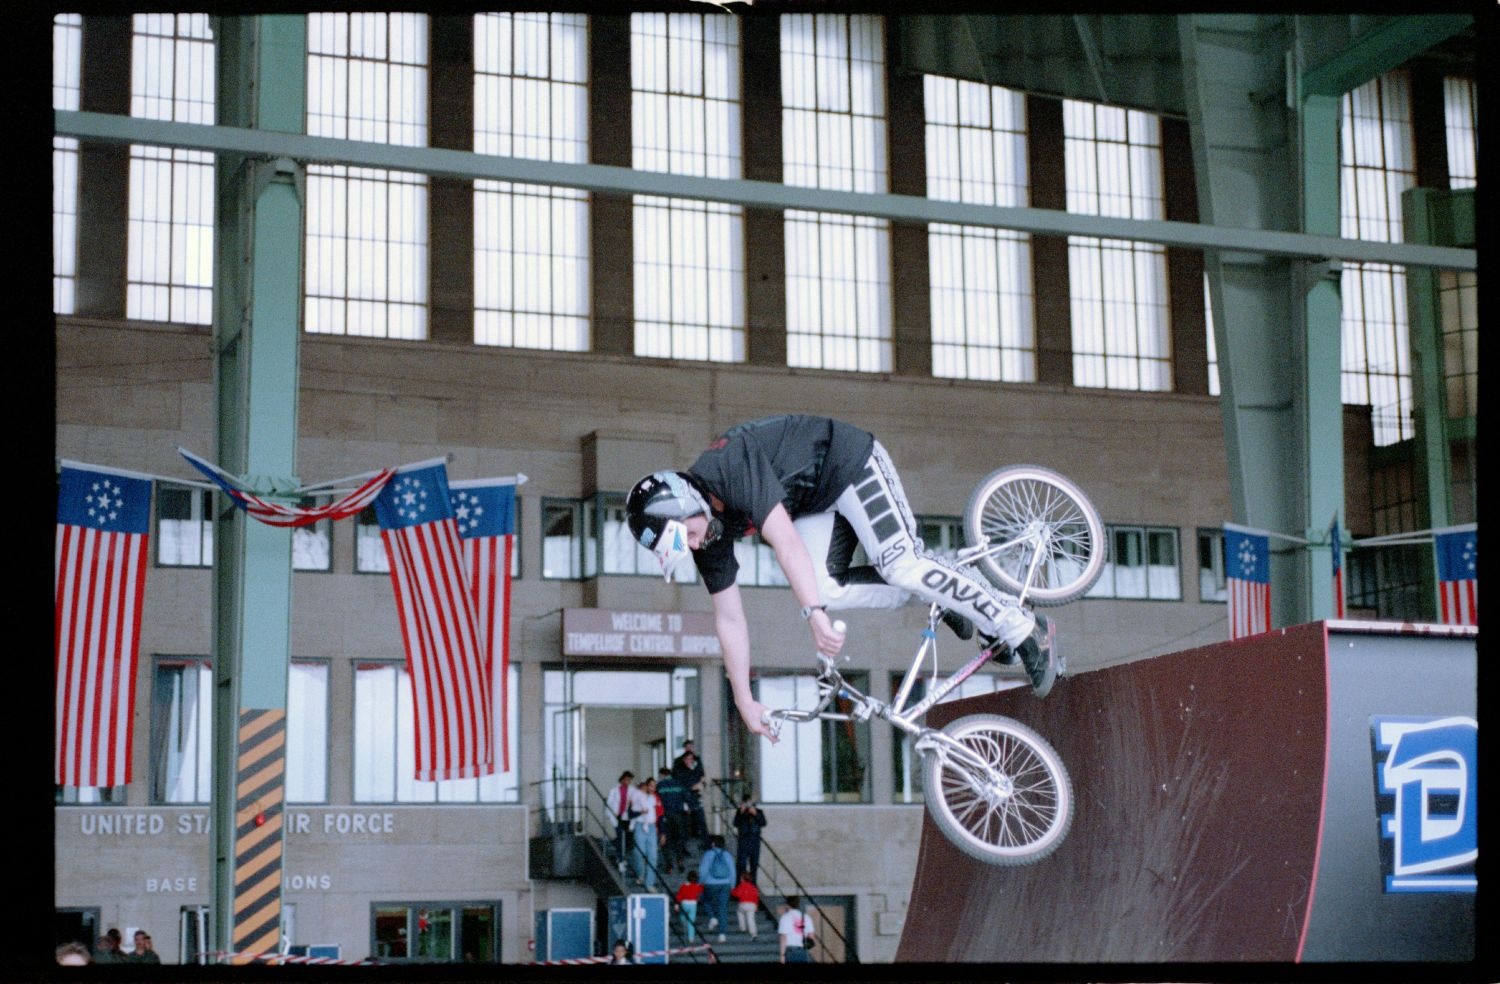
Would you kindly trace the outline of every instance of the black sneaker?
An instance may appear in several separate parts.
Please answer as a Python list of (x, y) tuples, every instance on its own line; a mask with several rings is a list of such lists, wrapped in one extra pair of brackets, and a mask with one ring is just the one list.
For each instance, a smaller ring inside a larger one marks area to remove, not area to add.
[(1036, 614), (1036, 627), (1032, 634), (1017, 647), (1017, 653), (1032, 683), (1034, 696), (1043, 697), (1050, 692), (1057, 676), (1058, 666), (1055, 651), (1055, 634), (1049, 619), (1040, 614)]
[(972, 638), (975, 630), (972, 621), (962, 615), (950, 610), (944, 610), (941, 615), (941, 619), (953, 632), (961, 640), (968, 640)]

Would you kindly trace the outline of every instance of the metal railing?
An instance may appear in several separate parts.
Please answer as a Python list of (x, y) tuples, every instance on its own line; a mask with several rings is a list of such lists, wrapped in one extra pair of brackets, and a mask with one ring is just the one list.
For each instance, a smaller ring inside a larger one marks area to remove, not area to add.
[[(783, 897), (793, 894), (800, 896), (805, 908), (811, 907), (816, 915), (816, 937), (826, 933), (836, 937), (842, 945), (845, 963), (858, 963), (857, 952), (842, 931), (830, 921), (811, 893), (762, 834), (760, 841), (762, 857), (769, 856), (774, 864), (768, 865), (762, 862), (757, 871), (758, 876), (763, 876), (775, 894)], [(737, 854), (738, 834), (731, 821), (739, 805), (728, 787), (742, 788), (747, 781), (743, 779), (716, 779), (710, 783), (716, 789), (723, 804), (715, 804), (713, 812), (716, 817), (729, 816), (731, 820), (723, 823), (726, 844), (732, 840)], [(762, 889), (760, 907), (771, 918), (772, 926), (776, 925), (777, 917), (766, 901), (767, 893), (761, 877), (757, 877), (757, 886)], [(796, 891), (788, 891), (776, 875), (778, 870)]]
[[(536, 830), (539, 836), (583, 838), (588, 844), (597, 864), (601, 865), (613, 887), (623, 896), (634, 893), (624, 874), (609, 862), (609, 845), (620, 843), (615, 820), (610, 814), (607, 797), (586, 773), (575, 776), (558, 775), (529, 784), (536, 790)], [(668, 938), (680, 946), (703, 946), (708, 948), (708, 963), (717, 960), (707, 939), (699, 932), (690, 940), (669, 905)], [(648, 859), (645, 864), (647, 872), (646, 891), (656, 884), (670, 900), (673, 896), (663, 872)], [(633, 871), (635, 865), (634, 851), (622, 851), (619, 861)], [(700, 963), (698, 953), (690, 953), (689, 960)]]

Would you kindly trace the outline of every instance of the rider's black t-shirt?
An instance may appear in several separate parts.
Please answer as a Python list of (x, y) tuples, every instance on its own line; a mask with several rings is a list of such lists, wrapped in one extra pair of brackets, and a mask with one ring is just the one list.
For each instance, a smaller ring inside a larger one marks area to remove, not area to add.
[(738, 566), (733, 550), (734, 541), (759, 529), (774, 506), (780, 502), (792, 518), (824, 511), (860, 476), (874, 446), (873, 434), (831, 418), (797, 415), (778, 415), (738, 425), (716, 440), (688, 470), (701, 488), (723, 502), (723, 510), (717, 514), (725, 526), (722, 536), (712, 544), (693, 553), (696, 564), (710, 593), (719, 593), (735, 583)]

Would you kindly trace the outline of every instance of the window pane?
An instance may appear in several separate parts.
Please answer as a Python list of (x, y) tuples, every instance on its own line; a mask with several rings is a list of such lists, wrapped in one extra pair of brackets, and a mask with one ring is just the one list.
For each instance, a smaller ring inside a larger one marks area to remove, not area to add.
[[(475, 344), (586, 352), (591, 346), (589, 276), (588, 193), (577, 189), (476, 180), (474, 195)], [(480, 13), (475, 16), (474, 149), (478, 153), (575, 163), (587, 163), (587, 17), (577, 13)]]
[[(381, 169), (309, 164), (306, 185), (307, 234), (305, 264), (306, 302), (305, 325), (308, 332), (423, 340), (427, 335), (427, 176)], [(307, 129), (308, 134), (410, 146), (427, 144), (427, 19), (424, 15), (362, 13), (309, 15)]]
[(160, 804), (208, 803), (211, 798), (212, 669), (206, 660), (159, 660), (155, 668), (151, 713), (152, 802)]
[(581, 502), (544, 499), (542, 504), (543, 542), (543, 579), (575, 579), (582, 576), (581, 555), (582, 550), (581, 525)]
[(362, 510), (357, 516), (355, 545), (356, 549), (355, 568), (358, 573), (389, 573), (389, 558), (386, 552), (374, 507), (370, 506)]
[(211, 566), (213, 557), (213, 526), (210, 503), (212, 492), (156, 483), (157, 517), (157, 560), (161, 566), (178, 566), (201, 567)]
[[(201, 151), (130, 145), (127, 239), (126, 313), (128, 318), (198, 324), (211, 323), (215, 219), (213, 154)], [(133, 15), (131, 115), (150, 119), (213, 124), (215, 93), (213, 42), (207, 14), (188, 14), (177, 16)]]
[(292, 803), (319, 803), (327, 801), (328, 703), (328, 663), (292, 660), (289, 669), (287, 704), (286, 774), (286, 799)]
[[(1399, 243), (1404, 237), (1399, 193), (1416, 184), (1414, 140), (1408, 78), (1402, 69), (1375, 78), (1342, 97), (1341, 232), (1345, 237)], [(1346, 262), (1342, 274), (1343, 402), (1371, 405), (1376, 446), (1389, 445), (1414, 436), (1410, 394), (1409, 337), (1405, 296), (1405, 268), (1388, 264)]]

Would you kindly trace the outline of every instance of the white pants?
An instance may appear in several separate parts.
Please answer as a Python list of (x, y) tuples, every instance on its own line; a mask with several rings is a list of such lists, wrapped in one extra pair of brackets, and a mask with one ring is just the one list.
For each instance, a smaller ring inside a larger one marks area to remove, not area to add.
[[(831, 609), (856, 608), (897, 608), (917, 597), (969, 618), (980, 632), (1016, 646), (1030, 634), (1035, 625), (1034, 616), (1018, 607), (1016, 600), (994, 586), (971, 568), (962, 568), (926, 550), (896, 472), (884, 447), (876, 440), (863, 474), (839, 496), (831, 510), (797, 518), (794, 523), (810, 554), (819, 581), (820, 601)], [(847, 521), (883, 583), (856, 577), (834, 577), (828, 563), (838, 516)]]

